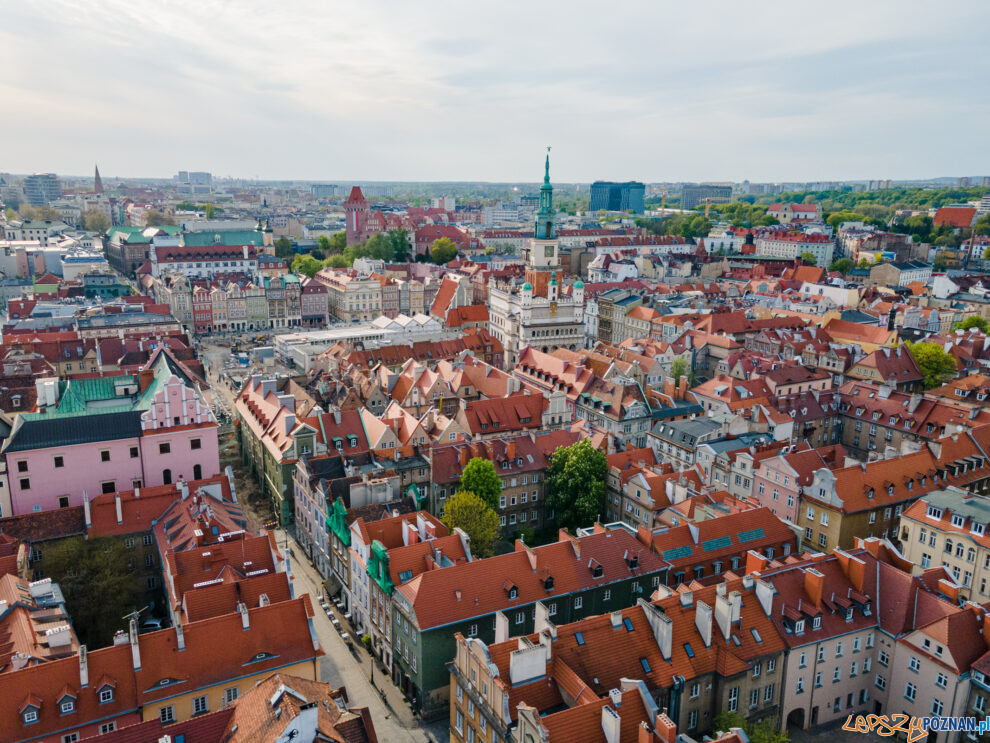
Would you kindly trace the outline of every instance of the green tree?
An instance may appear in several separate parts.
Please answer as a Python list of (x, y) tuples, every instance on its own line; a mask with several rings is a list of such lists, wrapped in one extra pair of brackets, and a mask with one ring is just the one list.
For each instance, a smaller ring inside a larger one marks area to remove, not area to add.
[(460, 490), (447, 500), (441, 515), (441, 520), (452, 533), (455, 528), (460, 528), (470, 537), (472, 554), (479, 557), (488, 557), (493, 554), (499, 535), (499, 516), (484, 500), (474, 493), (467, 490)]
[(217, 211), (217, 209), (213, 204), (207, 203), (204, 209), (206, 219), (213, 219)]
[(840, 258), (833, 260), (829, 267), (829, 271), (840, 273), (844, 275), (848, 273), (853, 267), (853, 263), (851, 259), (847, 258)]
[(319, 235), (317, 242), (318, 249), (324, 254), (329, 254), (331, 251), (331, 243), (330, 238), (325, 235)]
[(721, 711), (713, 719), (713, 731), (727, 732), (733, 728), (742, 728), (747, 735), (751, 743), (788, 743), (790, 737), (786, 731), (780, 731), (779, 719), (775, 717), (768, 717), (758, 722), (748, 720), (737, 712)]
[(588, 439), (583, 439), (572, 445), (557, 449), (551, 456), (547, 476), (548, 506), (555, 511), (558, 525), (572, 530), (592, 525), (605, 509), (605, 500), (607, 464), (606, 455), (592, 446)]
[(689, 362), (684, 357), (677, 357), (671, 364), (670, 371), (670, 375), (676, 383), (682, 377), (688, 377), (690, 382), (691, 368)]
[(482, 499), (490, 508), (494, 509), (498, 507), (502, 486), (501, 478), (497, 475), (493, 461), (476, 457), (469, 461), (462, 471), (459, 489), (472, 492)]
[(111, 645), (115, 631), (126, 628), (125, 614), (143, 608), (144, 588), (144, 576), (133, 562), (133, 552), (115, 538), (81, 539), (66, 539), (45, 549), (45, 567), (49, 577), (60, 585), (75, 629), (82, 643), (94, 648)]
[(833, 229), (837, 231), (842, 223), (849, 222), (869, 222), (869, 220), (865, 215), (847, 210), (842, 210), (829, 215), (825, 220)]
[(175, 220), (171, 217), (166, 215), (159, 211), (152, 210), (145, 214), (145, 224), (148, 226), (175, 225)]
[(985, 215), (977, 220), (972, 229), (972, 234), (986, 236), (990, 235), (990, 215)]
[(937, 343), (919, 342), (907, 344), (918, 365), (924, 376), (924, 388), (929, 389), (939, 387), (956, 375), (956, 364), (954, 358)]
[(986, 319), (978, 315), (970, 315), (963, 320), (957, 323), (952, 328), (965, 330), (973, 328), (976, 328), (985, 333), (987, 333), (990, 326)]
[(311, 278), (323, 267), (323, 263), (311, 255), (307, 254), (299, 254), (294, 257), (291, 264), (291, 270), (296, 273), (304, 275)]
[(281, 237), (274, 241), (275, 255), (280, 258), (286, 258), (291, 256), (294, 253), (291, 241), (286, 237)]
[(108, 216), (102, 211), (95, 208), (87, 209), (83, 216), (85, 229), (89, 231), (102, 233), (107, 231), (110, 226), (110, 221)]
[(388, 263), (393, 261), (394, 257), (394, 248), (392, 240), (386, 234), (375, 234), (366, 242), (364, 248), (368, 255), (373, 258), (382, 260)]
[(433, 263), (440, 265), (445, 264), (456, 257), (458, 251), (457, 244), (449, 238), (445, 237), (441, 237), (433, 242), (430, 249), (430, 256)]
[(987, 247), (984, 251), (983, 256), (983, 260), (985, 261), (990, 260), (990, 247)]
[(936, 256), (933, 262), (933, 270), (938, 271), (944, 271), (947, 266), (947, 260), (944, 254), (940, 252)]
[(351, 265), (352, 261), (349, 262), (345, 256), (341, 254), (335, 254), (337, 255), (332, 255), (326, 260), (325, 265), (332, 268), (344, 268)]
[(341, 253), (346, 247), (346, 231), (342, 231), (336, 233), (329, 238), (329, 252), (336, 253)]
[(394, 229), (386, 232), (386, 237), (390, 244), (392, 249), (392, 256), (391, 261), (402, 262), (408, 261), (412, 246), (407, 230), (401, 229)]
[(803, 251), (799, 256), (802, 261), (805, 265), (813, 266), (817, 266), (817, 259), (815, 255), (809, 251)]
[(862, 269), (866, 269), (870, 268), (871, 264), (868, 259), (864, 257), (865, 258), (861, 258), (857, 264), (857, 268)]

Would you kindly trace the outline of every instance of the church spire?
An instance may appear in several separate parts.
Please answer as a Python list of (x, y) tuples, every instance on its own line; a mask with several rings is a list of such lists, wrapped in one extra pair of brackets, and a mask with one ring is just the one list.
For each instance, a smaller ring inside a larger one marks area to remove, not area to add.
[(549, 157), (550, 147), (547, 147), (547, 153), (545, 163), (545, 175), (543, 184), (540, 188), (539, 207), (536, 217), (535, 236), (539, 239), (551, 240), (556, 238), (555, 221), (555, 211), (552, 204), (553, 196), (553, 188), (549, 176)]
[(94, 192), (98, 195), (104, 195), (104, 188), (100, 174), (98, 169), (98, 165), (95, 166), (94, 187)]
[(550, 185), (549, 168), (549, 158), (550, 148), (548, 145), (547, 149), (547, 153), (545, 165), (545, 172), (544, 185)]

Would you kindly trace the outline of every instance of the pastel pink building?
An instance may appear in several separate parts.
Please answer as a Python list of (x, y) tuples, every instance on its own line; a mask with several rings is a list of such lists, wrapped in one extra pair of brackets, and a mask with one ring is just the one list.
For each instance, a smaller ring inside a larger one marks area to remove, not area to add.
[(825, 468), (830, 469), (844, 464), (845, 452), (841, 445), (836, 445), (814, 449), (806, 442), (802, 442), (779, 455), (763, 459), (754, 472), (753, 495), (760, 505), (769, 508), (779, 518), (791, 524), (797, 524), (802, 489), (812, 482), (815, 470)]
[(8, 469), (11, 509), (12, 515), (83, 505), (84, 499), (99, 494), (215, 476), (220, 473), (216, 419), (189, 377), (168, 353), (157, 353), (139, 374), (59, 381), (54, 379), (39, 380), (38, 412), (19, 416), (2, 450)]

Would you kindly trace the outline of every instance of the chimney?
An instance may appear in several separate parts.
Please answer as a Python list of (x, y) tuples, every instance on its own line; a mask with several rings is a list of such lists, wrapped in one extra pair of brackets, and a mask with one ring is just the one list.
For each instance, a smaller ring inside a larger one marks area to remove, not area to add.
[(129, 642), (131, 646), (133, 667), (135, 671), (141, 670), (141, 665), (139, 641), (138, 628), (137, 619), (131, 618), (129, 625)]
[(602, 729), (605, 737), (606, 743), (620, 743), (621, 723), (619, 716), (616, 711), (609, 706), (603, 706), (601, 719)]
[(280, 407), (288, 408), (290, 412), (295, 412), (295, 403), (296, 401), (294, 395), (290, 394), (280, 395), (279, 394), (278, 399)]
[(183, 629), (181, 623), (176, 622), (175, 629), (177, 641), (177, 647), (179, 651), (185, 651), (185, 642)]
[(622, 611), (614, 611), (610, 613), (610, 622), (613, 629), (616, 629), (621, 626), (623, 622)]
[(508, 640), (509, 636), (509, 624), (507, 616), (503, 611), (496, 612), (495, 627), (495, 643), (499, 643)]
[(86, 490), (83, 490), (83, 497), (84, 515), (85, 525), (88, 530), (92, 524), (90, 505), (87, 492)]
[(766, 616), (770, 617), (772, 610), (772, 605), (773, 597), (775, 592), (773, 586), (769, 583), (761, 579), (757, 579), (755, 586), (755, 590), (757, 598)]
[(134, 496), (137, 500), (140, 496), (140, 487), (135, 487), (134, 492)]
[(259, 596), (259, 600), (258, 607), (265, 607), (270, 606), (270, 599), (267, 593), (263, 593)]
[(696, 601), (696, 609), (695, 624), (698, 631), (702, 638), (706, 648), (711, 646), (713, 613), (711, 607), (703, 601)]
[(609, 695), (612, 706), (617, 709), (622, 706), (622, 690), (614, 688), (609, 691)]
[(291, 432), (294, 427), (296, 423), (296, 419), (295, 415), (291, 413), (287, 413), (285, 417), (285, 432), (287, 435)]
[(250, 622), (248, 610), (246, 605), (242, 602), (238, 602), (237, 609), (241, 613), (242, 629), (247, 631), (250, 627)]
[(122, 524), (122, 505), (120, 496), (118, 491), (114, 496), (116, 517), (116, 522), (118, 525)]
[[(725, 640), (729, 639), (731, 631), (730, 608), (728, 598), (723, 594), (717, 594), (716, 597), (714, 611), (714, 616), (720, 630)], [(696, 623), (698, 617), (696, 611)], [(699, 609), (701, 604), (703, 602), (699, 602)], [(706, 642), (706, 646), (710, 643)]]
[(920, 403), (923, 397), (919, 394), (915, 393), (910, 396), (908, 404), (908, 412), (913, 414)]
[(750, 549), (746, 554), (746, 567), (745, 571), (747, 574), (754, 573), (759, 573), (767, 567), (769, 561), (765, 556)]
[(728, 597), (730, 612), (730, 622), (733, 624), (737, 624), (741, 622), (741, 616), (742, 596), (739, 591), (731, 591)]
[(664, 711), (658, 714), (656, 718), (655, 730), (657, 738), (664, 743), (676, 743), (677, 735), (677, 726), (666, 713), (665, 709)]
[(824, 575), (812, 567), (804, 570), (804, 589), (810, 600), (816, 607), (820, 609), (824, 586)]
[(139, 373), (139, 389), (142, 394), (149, 387), (154, 378), (154, 371), (151, 369), (141, 369)]
[(179, 480), (177, 484), (178, 489), (181, 493), (181, 499), (186, 500), (189, 495), (189, 491), (188, 484), (183, 480)]
[(78, 655), (79, 659), (80, 687), (84, 688), (88, 687), (88, 665), (87, 646), (84, 644), (80, 646)]
[(683, 400), (686, 399), (686, 394), (688, 387), (688, 381), (687, 377), (681, 377), (678, 386), (678, 392), (677, 399)]

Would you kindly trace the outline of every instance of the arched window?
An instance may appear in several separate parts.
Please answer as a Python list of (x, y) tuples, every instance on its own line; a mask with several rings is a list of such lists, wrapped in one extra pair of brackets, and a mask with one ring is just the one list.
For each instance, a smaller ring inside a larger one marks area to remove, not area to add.
[(171, 469), (164, 469), (162, 475), (163, 479), (163, 483), (167, 485), (172, 483), (172, 473)]
[(193, 470), (193, 479), (197, 480), (202, 479), (202, 466), (199, 464), (195, 464)]

